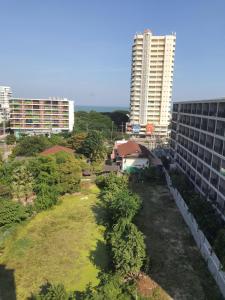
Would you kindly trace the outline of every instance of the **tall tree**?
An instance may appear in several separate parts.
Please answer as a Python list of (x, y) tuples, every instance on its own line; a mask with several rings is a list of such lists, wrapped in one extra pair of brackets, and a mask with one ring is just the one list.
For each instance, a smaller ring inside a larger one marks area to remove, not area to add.
[(100, 133), (102, 132), (96, 131), (95, 130), (90, 132), (89, 132), (85, 140), (83, 141), (79, 150), (79, 152), (83, 154), (87, 157), (91, 159), (93, 161), (103, 160), (105, 157), (107, 152), (104, 143), (104, 139), (102, 134)]

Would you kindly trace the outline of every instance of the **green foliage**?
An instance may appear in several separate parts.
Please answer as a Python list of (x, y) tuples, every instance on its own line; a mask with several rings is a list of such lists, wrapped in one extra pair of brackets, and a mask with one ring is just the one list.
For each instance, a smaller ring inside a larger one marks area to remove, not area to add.
[(119, 110), (118, 111), (108, 112), (101, 113), (104, 115), (110, 117), (110, 119), (114, 122), (114, 126), (117, 128), (121, 128), (119, 127), (123, 124), (125, 125), (129, 120), (128, 116), (126, 115), (130, 112), (127, 111)]
[(220, 229), (217, 234), (214, 244), (214, 248), (217, 255), (220, 260), (220, 261), (223, 266), (224, 269), (225, 267), (225, 229)]
[(101, 280), (98, 286), (94, 288), (92, 288), (88, 286), (85, 292), (77, 293), (81, 295), (79, 295), (78, 299), (85, 300), (125, 300), (136, 299), (134, 298), (135, 292), (135, 287), (132, 281), (127, 283), (126, 284), (119, 274), (111, 275), (112, 274), (105, 274), (101, 276)]
[(34, 182), (34, 180), (31, 173), (28, 169), (25, 164), (20, 166), (19, 166), (15, 169), (14, 170), (12, 174), (12, 181), (11, 186), (13, 199), (24, 204), (26, 204), (29, 199), (33, 194)]
[[(99, 177), (97, 181), (102, 188), (103, 186), (102, 199), (108, 214), (108, 241), (111, 248), (113, 264), (116, 270), (120, 272), (123, 275), (139, 272), (143, 264), (145, 257), (145, 247), (144, 238), (141, 232), (139, 232), (137, 228), (131, 221), (138, 211), (140, 207), (141, 201), (137, 195), (129, 191), (128, 186), (128, 177), (123, 176), (119, 177), (113, 174), (111, 174), (105, 178)], [(113, 225), (112, 230), (111, 229), (112, 223)]]
[(8, 199), (12, 198), (12, 195), (10, 186), (5, 184), (0, 183), (0, 200), (1, 198)]
[(76, 299), (73, 297), (68, 293), (67, 293), (63, 284), (52, 284), (48, 282), (42, 286), (39, 293), (37, 295), (33, 295), (31, 299), (34, 300), (69, 300)]
[(41, 184), (45, 184), (51, 186), (58, 185), (59, 180), (59, 176), (58, 169), (55, 158), (50, 156), (45, 157), (41, 156), (29, 160), (28, 165), (28, 169), (31, 173), (33, 177), (35, 180), (35, 187), (34, 189), (37, 194), (39, 191), (39, 187)]
[(8, 145), (12, 145), (16, 142), (16, 138), (14, 134), (10, 134), (6, 136), (6, 144)]
[(52, 145), (57, 145), (66, 146), (68, 145), (67, 141), (62, 135), (58, 134), (51, 134), (51, 136), (52, 137), (48, 138), (49, 143)]
[(140, 208), (140, 206), (141, 202), (139, 197), (133, 193), (132, 193), (127, 189), (122, 189), (112, 194), (105, 194), (104, 198), (107, 203), (108, 211), (110, 216), (112, 216), (112, 222), (114, 223), (118, 222), (119, 219), (123, 217), (130, 221), (131, 221), (136, 214)]
[(21, 138), (14, 149), (13, 150), (13, 154), (17, 156), (32, 156), (42, 151), (51, 146), (51, 144), (47, 137), (40, 135), (42, 136), (26, 136)]
[(98, 131), (92, 131), (90, 132), (89, 132), (86, 138), (81, 144), (81, 146), (78, 152), (85, 155), (87, 157), (93, 161), (103, 160), (105, 158), (106, 154), (106, 148), (104, 144), (104, 139), (102, 134)]
[(87, 133), (85, 132), (79, 132), (75, 134), (74, 134), (69, 138), (68, 143), (75, 151), (78, 151), (80, 149), (81, 145), (84, 141), (87, 136)]
[(123, 274), (135, 273), (139, 272), (143, 264), (146, 255), (145, 252), (145, 247), (144, 238), (143, 234), (139, 231), (135, 225), (126, 219), (122, 218), (118, 222), (114, 227), (110, 235), (110, 240), (112, 247), (112, 251), (114, 264), (116, 269)]
[(112, 173), (111, 173), (107, 176), (98, 176), (96, 180), (96, 184), (108, 191), (110, 191), (115, 192), (124, 188), (127, 188), (128, 184), (128, 177), (126, 176), (118, 176)]
[(79, 111), (75, 113), (75, 132), (87, 132), (90, 130), (95, 130), (101, 132), (105, 137), (109, 137), (110, 135), (112, 123), (111, 119), (107, 116), (105, 116), (101, 113), (94, 111), (87, 112)]
[(62, 194), (67, 193), (71, 193), (79, 191), (80, 187), (81, 173), (81, 168), (79, 165), (79, 161), (74, 158), (74, 157), (70, 155), (65, 161), (58, 164), (59, 182), (60, 191)]
[(46, 185), (48, 184), (43, 183), (38, 186), (38, 190), (37, 197), (36, 197), (34, 205), (35, 205), (35, 209), (38, 211), (46, 210), (50, 208), (57, 203), (59, 193), (57, 187)]
[(18, 223), (26, 219), (28, 216), (27, 212), (25, 207), (18, 203), (10, 200), (0, 200), (0, 226), (4, 226), (5, 225), (14, 223)]

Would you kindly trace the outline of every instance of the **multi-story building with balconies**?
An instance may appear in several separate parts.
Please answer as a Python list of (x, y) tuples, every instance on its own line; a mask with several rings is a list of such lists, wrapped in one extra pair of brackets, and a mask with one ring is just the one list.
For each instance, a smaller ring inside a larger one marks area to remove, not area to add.
[(21, 133), (36, 134), (47, 134), (71, 131), (73, 130), (74, 120), (74, 102), (69, 100), (65, 98), (34, 99), (20, 98), (12, 98), (10, 101), (10, 127), (16, 135), (20, 135)]
[(212, 100), (194, 101), (181, 102), (173, 104), (171, 139), (171, 154), (178, 168), (185, 172), (198, 191), (214, 204), (221, 213), (225, 216), (225, 98)]
[(168, 128), (169, 122), (172, 91), (173, 72), (174, 64), (175, 46), (176, 38), (175, 34), (163, 36), (156, 36), (152, 34), (150, 30), (145, 30), (143, 34), (136, 34), (134, 37), (134, 41), (132, 49), (132, 63), (131, 80), (130, 103), (130, 122), (127, 126), (127, 133), (140, 135), (143, 136), (149, 135), (163, 138), (168, 136)]
[(12, 95), (12, 92), (10, 87), (6, 86), (0, 86), (0, 123), (2, 123), (4, 121), (8, 121), (9, 119), (9, 101)]

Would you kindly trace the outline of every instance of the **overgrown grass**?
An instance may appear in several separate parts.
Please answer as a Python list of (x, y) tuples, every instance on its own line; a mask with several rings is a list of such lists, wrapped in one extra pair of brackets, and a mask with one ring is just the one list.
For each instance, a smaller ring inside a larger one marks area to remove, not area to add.
[[(8, 269), (14, 270), (17, 300), (22, 299), (26, 299), (32, 292), (36, 292), (41, 285), (47, 280), (53, 283), (63, 283), (67, 290), (83, 290), (90, 281), (94, 285), (98, 284), (97, 276), (101, 268), (107, 267), (107, 256), (105, 247), (104, 234), (105, 229), (102, 225), (98, 225), (97, 216), (93, 213), (93, 208), (98, 202), (98, 190), (95, 185), (90, 187), (77, 195), (63, 196), (62, 203), (51, 210), (40, 213), (30, 221), (23, 225), (19, 225), (14, 233), (4, 241), (4, 249), (0, 258), (0, 264), (5, 266)], [(3, 300), (4, 298), (4, 286), (8, 286), (7, 278), (1, 278), (0, 272), (0, 293), (2, 288)]]

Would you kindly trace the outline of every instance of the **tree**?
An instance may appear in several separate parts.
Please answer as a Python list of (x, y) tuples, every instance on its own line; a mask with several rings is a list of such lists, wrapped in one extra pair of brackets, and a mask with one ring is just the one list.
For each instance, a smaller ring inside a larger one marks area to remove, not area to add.
[(12, 176), (12, 183), (11, 185), (13, 198), (17, 201), (23, 203), (23, 204), (27, 204), (32, 196), (33, 196), (34, 180), (31, 173), (29, 171), (26, 166), (27, 165), (21, 165), (14, 170)]
[(26, 208), (22, 205), (18, 203), (11, 200), (0, 200), (0, 226), (3, 226), (9, 224), (18, 223), (24, 220), (28, 217), (28, 213), (26, 212)]
[(51, 134), (51, 136), (48, 140), (51, 145), (57, 145), (66, 146), (68, 145), (67, 141), (62, 135), (58, 134)]
[(106, 116), (101, 113), (94, 111), (87, 112), (81, 111), (79, 111), (75, 113), (75, 124), (74, 128), (76, 133), (79, 132), (87, 132), (90, 130), (95, 130), (100, 132), (106, 137), (110, 137), (112, 123), (111, 119), (107, 116)]
[(12, 145), (16, 142), (16, 138), (14, 134), (10, 134), (6, 136), (6, 144), (8, 145)]
[(40, 156), (29, 160), (28, 165), (28, 169), (31, 173), (32, 175), (35, 180), (35, 185), (34, 189), (36, 193), (38, 193), (40, 189), (41, 184), (45, 184), (51, 186), (57, 186), (59, 181), (59, 176), (58, 169), (55, 158), (50, 156), (44, 157), (45, 156)]
[(87, 136), (87, 133), (85, 132), (80, 132), (78, 133), (77, 133), (71, 136), (71, 138), (69, 138), (68, 142), (69, 144), (75, 151), (79, 150), (82, 144)]
[(51, 144), (46, 136), (25, 136), (19, 140), (16, 146), (13, 150), (13, 154), (17, 156), (32, 156), (46, 149), (51, 146)]
[(87, 157), (91, 159), (93, 161), (103, 160), (105, 157), (107, 152), (104, 143), (104, 139), (101, 133), (97, 131), (93, 131), (89, 132), (86, 138), (82, 143), (80, 149), (77, 151), (83, 154)]
[(66, 161), (63, 162), (58, 165), (59, 181), (60, 191), (62, 194), (67, 193), (71, 193), (79, 191), (80, 187), (81, 173), (81, 169), (79, 165), (79, 161), (74, 158), (74, 157), (70, 155), (70, 156), (67, 157)]
[(116, 270), (118, 270), (121, 274), (125, 275), (139, 272), (143, 264), (146, 255), (145, 252), (145, 247), (144, 238), (143, 234), (139, 231), (135, 225), (128, 220), (123, 218), (119, 220), (119, 222), (114, 226), (111, 234), (110, 235), (110, 240), (112, 248), (112, 253), (114, 265)]

